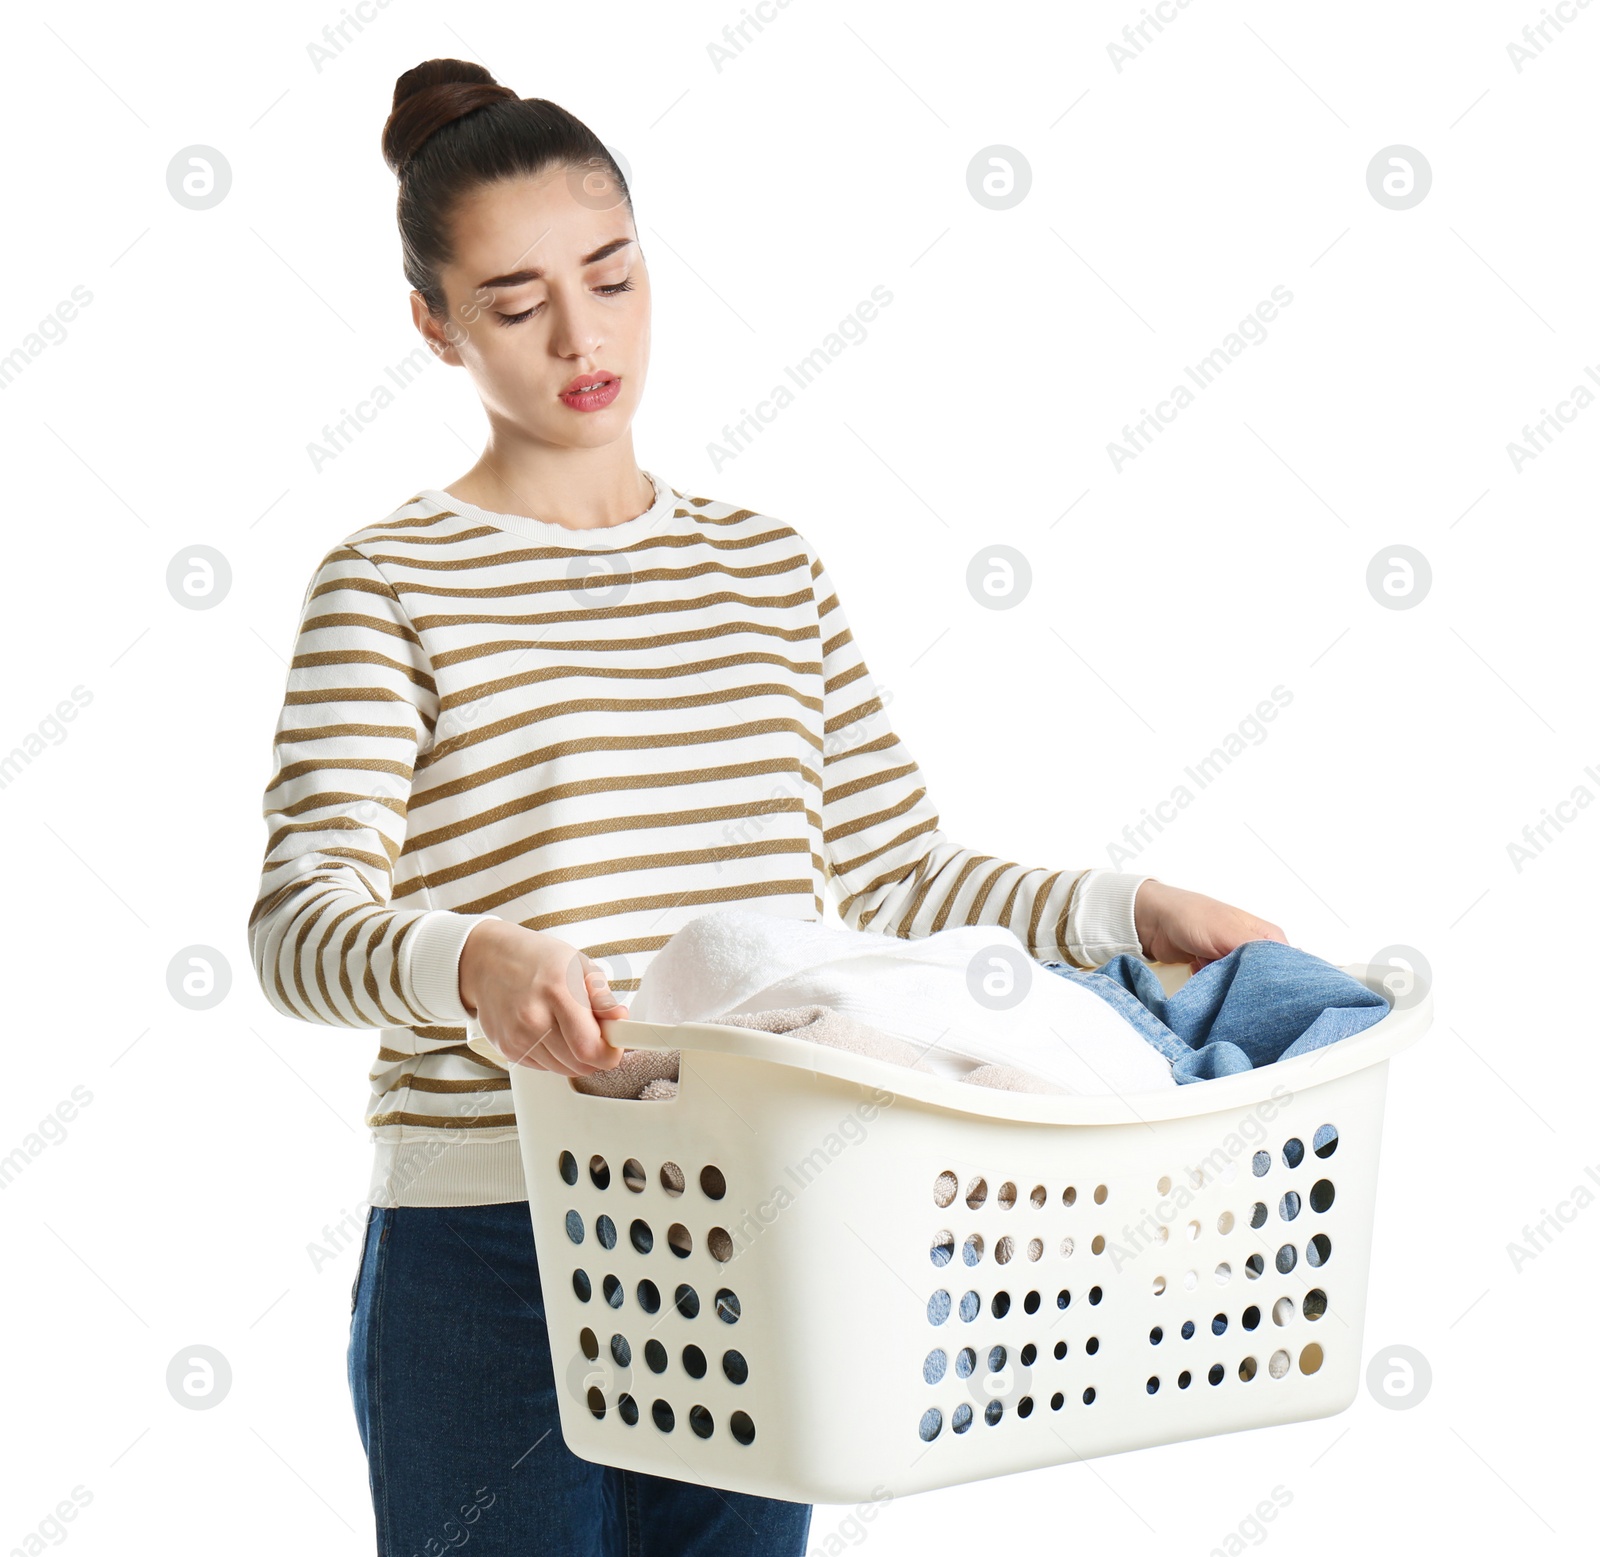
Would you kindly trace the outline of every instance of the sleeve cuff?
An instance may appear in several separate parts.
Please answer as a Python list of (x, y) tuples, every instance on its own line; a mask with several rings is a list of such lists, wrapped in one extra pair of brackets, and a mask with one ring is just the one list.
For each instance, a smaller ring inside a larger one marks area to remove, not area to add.
[(1152, 878), (1136, 873), (1094, 870), (1079, 884), (1069, 933), (1071, 955), (1095, 968), (1119, 954), (1143, 955), (1134, 919), (1135, 896), (1141, 883)]
[(485, 920), (499, 917), (491, 914), (464, 914), (447, 909), (425, 912), (407, 939), (407, 970), (410, 1002), (431, 1020), (447, 1025), (463, 1025), (471, 1014), (462, 1002), (459, 989), (459, 962), (462, 949), (473, 928)]

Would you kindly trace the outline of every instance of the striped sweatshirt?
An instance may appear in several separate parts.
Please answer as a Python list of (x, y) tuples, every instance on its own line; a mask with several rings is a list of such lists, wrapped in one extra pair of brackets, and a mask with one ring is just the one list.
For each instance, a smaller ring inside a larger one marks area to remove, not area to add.
[(254, 968), (266, 999), (283, 1014), (330, 1027), (380, 1030), (366, 1119), (374, 1145), (371, 1204), (453, 1206), (526, 1199), (508, 1073), (467, 1048), (457, 963), (468, 933), (487, 916), (560, 937), (602, 962), (624, 1002), (661, 946), (692, 917), (731, 903), (792, 918), (822, 919), (828, 893), (845, 925), (905, 938), (975, 923), (1008, 926), (1037, 958), (1090, 966), (1139, 947), (1131, 909), (1140, 874), (1019, 866), (947, 838), (916, 761), (895, 734), (818, 551), (790, 524), (746, 508), (682, 493), (648, 473), (656, 498), (642, 515), (588, 530), (483, 510), (429, 488), (326, 552), (305, 593), (263, 804), (267, 847), (247, 934)]

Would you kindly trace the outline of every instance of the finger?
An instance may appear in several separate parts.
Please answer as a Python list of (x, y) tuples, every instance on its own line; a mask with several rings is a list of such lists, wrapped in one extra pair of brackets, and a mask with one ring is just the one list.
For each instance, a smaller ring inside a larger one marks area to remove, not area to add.
[(544, 1069), (571, 1077), (576, 1077), (586, 1073), (577, 1069), (572, 1056), (568, 1052), (558, 1025), (552, 1021), (537, 1032), (532, 1045), (523, 1057), (523, 1062)]
[(583, 1075), (592, 1074), (597, 1070), (609, 1070), (620, 1062), (622, 1052), (606, 1041), (592, 1012), (586, 1004), (562, 1001), (556, 1005), (555, 1012), (563, 1043), (573, 1063), (584, 1068)]

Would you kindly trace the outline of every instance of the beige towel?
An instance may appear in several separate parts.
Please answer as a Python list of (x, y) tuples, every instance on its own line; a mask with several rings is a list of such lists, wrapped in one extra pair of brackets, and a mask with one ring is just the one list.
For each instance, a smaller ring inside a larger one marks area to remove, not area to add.
[[(802, 1005), (755, 1012), (733, 1013), (712, 1019), (712, 1023), (787, 1034), (915, 1070), (922, 1069), (918, 1048), (906, 1041), (821, 1005)], [(615, 1068), (573, 1081), (574, 1088), (587, 1094), (641, 1100), (662, 1100), (677, 1096), (680, 1051), (628, 1050)], [(979, 1066), (961, 1078), (966, 1083), (1006, 1090), (1037, 1093), (1061, 1093), (1065, 1090), (1016, 1066), (990, 1063)]]

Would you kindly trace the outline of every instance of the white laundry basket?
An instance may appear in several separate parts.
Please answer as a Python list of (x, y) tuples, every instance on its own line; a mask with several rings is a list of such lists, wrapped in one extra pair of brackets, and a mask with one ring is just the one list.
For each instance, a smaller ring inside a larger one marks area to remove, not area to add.
[[(606, 1023), (613, 1044), (682, 1051), (678, 1096), (657, 1102), (589, 1096), (560, 1075), (517, 1064), (510, 1071), (566, 1444), (584, 1459), (735, 1491), (811, 1503), (861, 1503), (1146, 1446), (1335, 1414), (1352, 1403), (1362, 1372), (1362, 1339), (1388, 1059), (1430, 1026), (1426, 993), (1361, 1034), (1260, 1070), (1129, 1098), (1008, 1093), (943, 1079), (785, 1035), (710, 1024)], [(1397, 969), (1356, 965), (1345, 969), (1378, 991)], [(474, 1022), (468, 1039), (479, 1052), (501, 1059)]]

